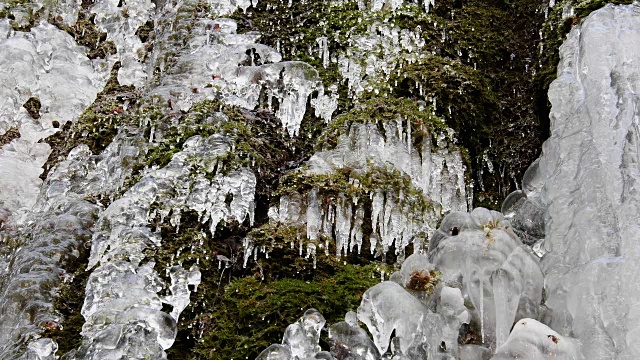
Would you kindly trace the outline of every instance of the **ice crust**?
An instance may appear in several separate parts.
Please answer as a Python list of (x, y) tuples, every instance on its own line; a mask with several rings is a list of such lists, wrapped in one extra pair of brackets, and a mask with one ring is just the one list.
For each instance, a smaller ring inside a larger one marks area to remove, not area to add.
[(547, 326), (533, 319), (526, 318), (519, 321), (515, 324), (507, 342), (502, 347), (498, 348), (496, 354), (490, 359), (495, 360), (526, 359), (531, 360), (543, 359), (554, 360), (578, 360), (583, 358), (574, 339), (566, 338), (562, 336)]
[[(392, 72), (399, 67), (404, 60), (411, 63), (429, 56), (419, 50), (424, 47), (425, 42), (418, 33), (385, 23), (375, 22), (368, 27), (367, 35), (354, 35), (352, 45), (343, 52), (337, 52), (333, 57), (333, 61), (337, 62), (340, 73), (347, 82), (350, 96), (356, 97), (365, 91), (377, 92), (384, 89), (379, 88), (381, 82), (386, 84)], [(375, 0), (371, 3), (376, 8), (385, 1)], [(402, 1), (390, 0), (390, 2), (401, 5)], [(424, 3), (428, 6), (429, 0)]]
[(395, 122), (391, 121), (384, 123), (384, 137), (379, 131), (376, 124), (352, 124), (348, 132), (338, 137), (338, 144), (334, 149), (316, 153), (306, 162), (308, 174), (326, 174), (338, 169), (349, 168), (362, 171), (372, 168), (389, 166), (410, 177), (414, 186), (421, 190), (423, 194), (436, 203), (438, 213), (446, 213), (450, 211), (466, 211), (469, 207), (467, 196), (464, 173), (466, 169), (459, 151), (453, 146), (452, 141), (438, 134), (427, 135), (418, 147), (412, 145), (411, 129), (406, 119), (398, 118)]
[[(20, 137), (5, 145), (0, 150), (0, 207), (14, 213), (23, 212), (34, 205), (42, 182), (39, 178), (44, 164), (51, 151), (48, 144), (38, 141), (58, 131), (51, 123), (55, 120), (61, 125), (76, 118), (89, 105), (95, 100), (97, 94), (105, 85), (109, 71), (109, 66), (103, 59), (89, 60), (83, 47), (77, 45), (74, 39), (67, 33), (49, 24), (42, 24), (32, 28), (30, 32), (16, 32), (11, 29), (7, 19), (2, 19), (0, 25), (0, 45), (0, 127), (0, 135), (13, 128), (20, 132)], [(37, 97), (41, 104), (40, 117), (34, 120), (22, 106), (31, 97)]]
[[(158, 71), (163, 74), (161, 82), (151, 91), (171, 101), (175, 108), (187, 111), (194, 103), (206, 99), (219, 98), (228, 104), (240, 106), (247, 109), (266, 108), (273, 110), (291, 136), (297, 135), (309, 100), (317, 115), (329, 122), (332, 114), (337, 108), (337, 94), (325, 91), (316, 69), (306, 63), (297, 61), (282, 61), (282, 56), (274, 49), (258, 43), (261, 34), (253, 32), (238, 35), (235, 21), (225, 18), (210, 19), (205, 17), (198, 19), (193, 24), (191, 17), (183, 17), (178, 14), (173, 20), (158, 21), (156, 45), (152, 54), (148, 71)], [(191, 29), (183, 36), (187, 36), (186, 46), (182, 45), (182, 38), (178, 43), (173, 30), (177, 27)], [(176, 48), (184, 48), (176, 56), (174, 52)], [(317, 91), (317, 96), (310, 96)]]
[(509, 222), (504, 219), (500, 213), (482, 208), (477, 208), (469, 214), (463, 213), (451, 213), (443, 219), (441, 226), (430, 243), (430, 258), (434, 264), (443, 274), (443, 280), (459, 282), (475, 309), (473, 316), (480, 322), (483, 342), (494, 348), (505, 342), (515, 318), (529, 317), (536, 318), (539, 312), (538, 307), (542, 299), (543, 278), (538, 259), (519, 239), (511, 230)]
[(139, 149), (138, 145), (119, 136), (101, 155), (93, 155), (85, 145), (72, 150), (67, 159), (54, 168), (45, 183), (32, 212), (26, 214), (19, 224), (16, 218), (8, 219), (0, 233), (5, 243), (18, 242), (7, 248), (13, 250), (0, 255), (0, 265), (3, 270), (0, 279), (4, 294), (0, 303), (0, 329), (11, 329), (0, 331), (0, 339), (3, 345), (0, 349), (0, 358), (53, 359), (57, 345), (44, 338), (29, 343), (25, 353), (19, 348), (22, 340), (38, 333), (43, 326), (56, 327), (60, 320), (52, 305), (55, 288), (61, 283), (71, 281), (73, 276), (64, 271), (64, 263), (77, 259), (90, 243), (92, 231), (102, 207), (84, 199), (115, 192), (125, 174), (131, 170), (124, 164), (131, 163), (132, 158), (138, 155)]
[[(120, 198), (111, 203), (99, 217), (93, 237), (88, 269), (97, 266), (92, 272), (87, 283), (85, 301), (81, 312), (86, 321), (83, 327), (83, 344), (75, 356), (84, 359), (118, 358), (144, 355), (153, 358), (166, 358), (164, 351), (172, 345), (176, 335), (176, 325), (180, 313), (189, 303), (189, 284), (196, 287), (200, 282), (200, 273), (196, 265), (187, 271), (178, 265), (167, 270), (171, 280), (170, 286), (165, 284), (155, 271), (153, 261), (144, 261), (144, 249), (162, 245), (162, 238), (148, 226), (151, 218), (170, 216), (173, 226), (179, 226), (181, 210), (191, 209), (199, 213), (202, 222), (210, 222), (212, 234), (219, 220), (237, 219), (241, 224), (247, 216), (252, 217), (256, 178), (248, 169), (240, 169), (225, 175), (217, 174), (211, 182), (201, 173), (193, 175), (193, 171), (198, 168), (213, 171), (217, 159), (231, 150), (230, 140), (222, 135), (213, 135), (207, 138), (195, 136), (186, 141), (182, 151), (175, 154), (169, 164), (161, 169), (150, 171)], [(171, 305), (172, 313), (166, 313), (161, 310), (163, 303)], [(141, 334), (146, 334), (143, 350), (137, 343)], [(233, 199), (230, 204), (225, 203), (225, 197), (232, 193)], [(159, 293), (167, 286), (169, 294), (164, 296)]]
[(341, 357), (366, 360), (374, 360), (380, 358), (380, 354), (376, 346), (369, 337), (367, 332), (359, 326), (357, 319), (357, 313), (350, 312), (345, 315), (345, 321), (339, 322), (330, 326), (328, 331), (331, 347), (331, 353), (338, 355), (344, 355)]
[(107, 39), (115, 43), (117, 51), (116, 57), (121, 64), (117, 77), (120, 85), (133, 85), (137, 87), (144, 87), (147, 76), (142, 62), (145, 51), (144, 46), (135, 31), (154, 15), (155, 4), (150, 0), (96, 0), (90, 10), (95, 15), (94, 22), (100, 30), (107, 33)]

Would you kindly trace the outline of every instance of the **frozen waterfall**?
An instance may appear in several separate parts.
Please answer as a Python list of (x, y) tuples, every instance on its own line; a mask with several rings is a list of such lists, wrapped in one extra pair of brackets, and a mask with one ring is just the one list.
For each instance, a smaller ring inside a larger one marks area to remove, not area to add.
[[(332, 17), (319, 21), (331, 31), (300, 35), (301, 49), (280, 50), (281, 31), (265, 30), (263, 20), (275, 29), (278, 4), (262, 0), (275, 19), (255, 19), (246, 15), (259, 0), (188, 0), (0, 1), (0, 359), (170, 359), (172, 354), (209, 346), (194, 359), (220, 357), (210, 338), (268, 323), (269, 342), (241, 332), (243, 346), (253, 348), (257, 360), (508, 360), (640, 360), (640, 173), (640, 4), (608, 5), (579, 20), (574, 14), (595, 2), (562, 0), (564, 25), (570, 31), (562, 46), (556, 80), (550, 85), (550, 138), (499, 211), (474, 206), (473, 184), (483, 184), (473, 161), (497, 173), (505, 169), (486, 150), (471, 149), (462, 121), (448, 103), (469, 89), (498, 103), (476, 68), (476, 54), (459, 50), (461, 35), (444, 31), (461, 23), (470, 34), (482, 32), (457, 17), (465, 2), (456, 0), (446, 12), (433, 0), (343, 0), (313, 3), (288, 1), (287, 7), (312, 12), (328, 5)], [(114, 51), (91, 57), (76, 24), (81, 19)], [(352, 308), (322, 309), (323, 303), (276, 303), (282, 299), (310, 297), (311, 288), (325, 301), (338, 297)], [(434, 84), (451, 92), (423, 95), (423, 86), (446, 74), (452, 84)], [(277, 309), (260, 314), (270, 304), (300, 312), (296, 321)], [(273, 321), (292, 322), (275, 341)], [(466, 104), (471, 118), (494, 108)], [(434, 49), (422, 29), (432, 25), (438, 38)], [(376, 269), (339, 278), (336, 274), (353, 270), (349, 266)], [(343, 282), (370, 275), (362, 289)], [(304, 28), (304, 21), (291, 16), (279, 20)], [(413, 67), (416, 77), (401, 75), (404, 67)], [(95, 142), (60, 144), (84, 137)], [(454, 52), (446, 41), (457, 36)], [(543, 10), (560, 6), (553, 0)]]

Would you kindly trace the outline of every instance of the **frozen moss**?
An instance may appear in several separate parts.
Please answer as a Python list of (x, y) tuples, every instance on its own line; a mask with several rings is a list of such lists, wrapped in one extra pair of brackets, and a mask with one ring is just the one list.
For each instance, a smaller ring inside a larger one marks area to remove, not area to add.
[[(421, 6), (406, 4), (392, 11), (360, 11), (356, 1), (333, 3), (295, 3), (264, 1), (242, 13), (233, 15), (243, 31), (256, 30), (262, 33), (264, 42), (279, 49), (285, 59), (303, 60), (315, 66), (326, 85), (338, 84), (339, 111), (348, 112), (359, 102), (376, 95), (365, 93), (357, 99), (348, 96), (347, 84), (337, 69), (338, 56), (353, 47), (357, 36), (380, 36), (381, 27), (414, 33), (425, 43), (405, 54), (401, 52), (393, 55), (398, 62), (388, 78), (379, 80), (376, 91), (397, 98), (424, 100), (429, 104), (434, 103), (435, 114), (459, 133), (459, 145), (467, 148), (477, 197), (481, 204), (495, 208), (506, 194), (515, 187), (515, 181), (535, 157), (543, 139), (548, 110), (533, 99), (544, 92), (544, 83), (529, 81), (537, 72), (539, 30), (544, 20), (544, 10), (539, 2), (524, 0), (504, 2), (441, 0), (427, 14)], [(380, 48), (375, 46), (367, 53), (346, 55), (361, 63), (368, 55), (379, 56)], [(326, 48), (331, 55), (328, 64), (323, 56), (318, 39), (326, 39)], [(491, 171), (484, 158), (503, 164), (501, 171)], [(287, 24), (286, 36), (279, 30)]]
[(370, 198), (370, 194), (376, 191), (392, 191), (403, 194), (403, 201), (412, 204), (411, 208), (415, 209), (418, 213), (422, 213), (433, 206), (420, 190), (413, 185), (408, 175), (404, 175), (394, 168), (374, 168), (364, 171), (360, 171), (347, 168), (342, 168), (328, 174), (307, 174), (303, 171), (296, 171), (286, 174), (281, 180), (277, 193), (279, 195), (303, 194), (315, 189), (319, 189), (319, 194), (329, 202), (342, 195), (352, 199), (361, 199), (364, 203)]
[(17, 1), (8, 1), (2, 9), (0, 9), (0, 19), (8, 18), (12, 28), (16, 31), (27, 32), (31, 30), (31, 28), (37, 26), (40, 22), (41, 17), (43, 14), (45, 9), (34, 2), (19, 0)]
[(414, 270), (410, 275), (409, 281), (405, 285), (406, 288), (414, 291), (425, 292), (429, 295), (432, 295), (434, 291), (436, 286), (440, 283), (441, 275), (442, 275), (438, 270), (433, 269), (428, 271), (424, 270)]
[[(319, 253), (315, 270), (311, 260), (299, 256), (297, 248), (291, 248), (291, 242), (299, 240), (305, 233), (294, 227), (275, 224), (267, 224), (250, 230), (246, 225), (229, 223), (220, 225), (215, 238), (210, 237), (194, 212), (183, 212), (179, 233), (167, 222), (163, 222), (159, 216), (152, 220), (152, 226), (157, 226), (163, 239), (163, 247), (147, 249), (147, 256), (156, 260), (156, 268), (161, 276), (166, 277), (163, 270), (172, 265), (179, 264), (183, 267), (199, 265), (203, 280), (196, 292), (191, 295), (191, 303), (180, 319), (178, 336), (175, 343), (168, 351), (169, 357), (175, 359), (243, 358), (257, 355), (261, 348), (273, 342), (279, 342), (284, 327), (299, 315), (300, 306), (314, 306), (327, 311), (329, 320), (335, 322), (341, 320), (345, 309), (356, 309), (363, 292), (378, 281), (380, 265), (355, 265), (367, 264), (370, 260), (358, 259), (351, 265), (344, 265), (347, 259)], [(251, 236), (257, 243), (270, 251), (270, 259), (261, 257), (243, 268), (241, 241), (245, 235)]]
[(67, 264), (67, 268), (71, 270), (68, 274), (68, 279), (60, 285), (53, 303), (54, 308), (61, 317), (62, 321), (54, 326), (43, 326), (44, 333), (41, 336), (53, 339), (58, 345), (58, 354), (65, 354), (79, 347), (82, 343), (82, 338), (81, 333), (84, 322), (84, 318), (80, 311), (84, 302), (84, 291), (90, 271), (86, 271), (86, 266), (88, 262), (88, 249), (81, 249), (83, 250), (79, 257), (74, 261)]
[(9, 143), (15, 139), (20, 137), (20, 133), (18, 129), (16, 128), (10, 128), (2, 135), (0, 135), (0, 146), (2, 146)]
[(384, 135), (384, 123), (389, 121), (396, 122), (399, 116), (403, 122), (409, 121), (413, 130), (412, 136), (414, 145), (422, 144), (423, 137), (432, 134), (446, 133), (447, 124), (433, 112), (433, 107), (425, 103), (419, 104), (416, 100), (400, 97), (373, 97), (357, 105), (347, 113), (336, 117), (335, 119), (323, 133), (317, 144), (318, 151), (336, 147), (339, 135), (343, 134), (355, 123), (372, 123), (376, 125), (380, 133)]

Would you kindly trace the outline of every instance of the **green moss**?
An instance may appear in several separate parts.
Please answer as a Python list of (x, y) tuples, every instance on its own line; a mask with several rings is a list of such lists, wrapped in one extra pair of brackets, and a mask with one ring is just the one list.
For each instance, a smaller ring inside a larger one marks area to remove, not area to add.
[[(531, 99), (547, 90), (540, 90), (541, 83), (530, 81), (537, 69), (539, 30), (544, 19), (541, 3), (529, 0), (499, 1), (468, 1), (446, 0), (438, 1), (427, 14), (422, 6), (404, 5), (394, 11), (360, 11), (355, 0), (339, 4), (298, 2), (291, 5), (275, 0), (268, 0), (242, 13), (233, 14), (241, 31), (257, 30), (263, 34), (262, 42), (280, 49), (285, 59), (306, 61), (317, 68), (325, 85), (338, 84), (339, 104), (338, 113), (349, 113), (358, 101), (366, 101), (372, 94), (362, 94), (354, 101), (333, 60), (353, 44), (354, 35), (377, 35), (371, 32), (371, 25), (376, 23), (411, 31), (424, 41), (424, 46), (409, 53), (400, 52), (392, 55), (403, 64), (392, 72), (388, 82), (380, 81), (376, 90), (385, 97), (429, 100), (436, 98), (435, 114), (458, 133), (459, 145), (468, 149), (469, 163), (477, 195), (491, 200), (484, 204), (496, 209), (500, 200), (515, 187), (512, 178), (519, 178), (530, 163), (538, 154), (549, 111)], [(333, 59), (325, 70), (315, 39), (326, 36)], [(503, 171), (492, 173), (483, 170), (482, 157), (486, 152), (493, 161), (502, 164)], [(373, 49), (370, 53), (377, 54), (380, 49)]]
[(87, 47), (87, 56), (91, 59), (100, 58), (104, 58), (117, 52), (115, 45), (112, 41), (107, 41), (107, 33), (100, 31), (94, 23), (95, 14), (91, 14), (87, 11), (79, 11), (79, 17), (75, 24), (70, 26), (63, 23), (61, 17), (53, 18), (49, 19), (49, 22), (68, 33), (75, 39), (78, 44)]
[(18, 129), (14, 127), (7, 130), (6, 131), (3, 135), (0, 135), (0, 147), (4, 145), (9, 143), (15, 139), (20, 137), (20, 133)]
[(386, 191), (392, 191), (403, 194), (401, 201), (412, 204), (412, 208), (421, 214), (432, 207), (430, 201), (424, 197), (423, 193), (412, 184), (410, 177), (393, 168), (372, 168), (364, 171), (346, 168), (338, 169), (331, 173), (315, 175), (305, 174), (304, 170), (291, 172), (282, 177), (278, 192), (279, 196), (305, 193), (315, 188), (319, 189), (319, 195), (327, 199), (327, 202), (335, 201), (337, 196), (344, 195), (348, 198), (355, 198), (364, 200), (369, 197), (371, 193), (377, 190)]
[(44, 166), (44, 171), (40, 178), (45, 179), (50, 169), (66, 157), (71, 150), (81, 144), (86, 144), (94, 154), (98, 154), (110, 144), (120, 129), (129, 126), (137, 126), (139, 122), (140, 111), (136, 112), (126, 108), (125, 104), (134, 109), (139, 96), (133, 86), (123, 86), (118, 83), (117, 74), (121, 64), (116, 61), (111, 72), (111, 76), (102, 92), (99, 93), (95, 102), (82, 113), (76, 121), (65, 123), (60, 131), (44, 140), (52, 146), (52, 152)]
[[(179, 264), (186, 268), (196, 265), (200, 268), (203, 280), (197, 291), (191, 295), (191, 303), (181, 316), (179, 323), (179, 332), (176, 342), (167, 352), (171, 359), (227, 359), (254, 356), (271, 342), (279, 342), (286, 325), (296, 320), (307, 307), (317, 307), (330, 322), (340, 321), (345, 311), (355, 308), (359, 303), (362, 292), (379, 281), (379, 268), (389, 271), (389, 266), (366, 265), (369, 261), (365, 259), (354, 260), (358, 265), (345, 265), (352, 261), (351, 257), (335, 257), (335, 246), (331, 242), (328, 256), (319, 248), (315, 269), (312, 260), (299, 256), (297, 244), (306, 237), (304, 231), (294, 227), (272, 224), (267, 224), (250, 230), (241, 224), (231, 223), (220, 225), (215, 238), (211, 238), (205, 225), (198, 222), (198, 215), (190, 210), (181, 214), (180, 231), (158, 217), (151, 222), (151, 226), (158, 226), (163, 240), (163, 247), (146, 249), (146, 255), (156, 262), (155, 270), (168, 281), (165, 271), (168, 267)], [(247, 235), (252, 238), (255, 244), (269, 250), (269, 260), (261, 253), (257, 261), (249, 260), (246, 268), (243, 267), (242, 240)], [(229, 259), (229, 263), (220, 262), (219, 257)], [(297, 245), (292, 249), (291, 241)]]
[[(53, 308), (62, 321), (56, 326), (42, 326), (43, 331), (42, 336), (53, 339), (58, 345), (58, 354), (65, 354), (70, 351), (76, 349), (81, 345), (82, 341), (81, 331), (85, 320), (81, 313), (85, 298), (85, 290), (87, 281), (91, 272), (86, 270), (89, 261), (90, 249), (84, 244), (90, 244), (91, 238), (90, 231), (82, 235), (77, 235), (76, 240), (79, 244), (76, 248), (78, 256), (69, 255), (63, 263), (65, 275), (64, 281), (57, 286), (53, 300)], [(95, 222), (98, 216), (98, 210), (96, 206), (89, 215)]]
[(358, 104), (347, 113), (336, 117), (325, 130), (317, 143), (317, 150), (325, 150), (335, 147), (339, 136), (347, 132), (353, 123), (372, 123), (376, 125), (380, 133), (384, 135), (384, 124), (388, 122), (396, 122), (399, 116), (405, 127), (408, 120), (411, 124), (413, 142), (416, 147), (421, 147), (424, 136), (445, 132), (447, 127), (444, 121), (433, 113), (433, 109), (430, 105), (421, 110), (416, 101), (400, 97), (374, 97)]
[[(85, 320), (80, 311), (84, 303), (85, 292), (81, 290), (85, 288), (90, 272), (85, 270), (83, 266), (78, 266), (75, 272), (72, 273), (73, 279), (69, 282), (62, 284), (58, 290), (58, 294), (53, 303), (55, 309), (61, 315), (63, 320), (58, 328), (45, 329), (43, 336), (53, 339), (58, 345), (58, 354), (65, 354), (70, 351), (79, 348), (82, 343), (81, 331)], [(81, 258), (83, 265), (87, 265), (88, 253)]]
[(40, 117), (41, 102), (40, 101), (37, 97), (30, 97), (23, 105), (23, 106), (27, 111), (31, 117), (35, 119), (39, 119)]
[(306, 309), (313, 307), (319, 310), (330, 324), (342, 320), (346, 311), (355, 310), (359, 304), (364, 291), (379, 282), (378, 271), (374, 265), (363, 266), (353, 265), (344, 265), (332, 274), (319, 275), (310, 280), (305, 280), (286, 278), (273, 281), (261, 281), (253, 277), (247, 277), (233, 281), (226, 287), (222, 296), (217, 304), (199, 317), (198, 321), (204, 335), (195, 348), (196, 358), (209, 359), (237, 359), (254, 358), (265, 348), (273, 343), (280, 343), (286, 326), (296, 321)]
[[(15, 1), (8, 1), (2, 9), (0, 9), (0, 19), (7, 18), (13, 30), (23, 32), (29, 32), (31, 28), (38, 25), (41, 17), (45, 12), (45, 8), (33, 3), (30, 1), (19, 0)], [(27, 17), (27, 23), (17, 23), (15, 14), (26, 13)]]

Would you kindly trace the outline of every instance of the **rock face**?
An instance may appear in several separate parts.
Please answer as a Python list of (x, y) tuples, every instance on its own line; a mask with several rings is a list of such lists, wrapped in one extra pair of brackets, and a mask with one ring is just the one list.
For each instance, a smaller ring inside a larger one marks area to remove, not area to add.
[[(639, 359), (640, 235), (637, 180), (640, 175), (640, 46), (640, 16), (640, 5), (608, 6), (574, 26), (562, 48), (557, 80), (551, 85), (551, 138), (545, 143), (542, 156), (525, 173), (521, 188), (506, 199), (501, 213), (481, 207), (472, 210), (475, 182), (483, 202), (492, 205), (518, 171), (522, 157), (494, 167), (493, 158), (517, 153), (514, 136), (536, 144), (535, 136), (512, 132), (532, 125), (529, 107), (521, 105), (532, 89), (523, 83), (534, 73), (529, 43), (513, 45), (495, 24), (519, 9), (532, 7), (530, 0), (487, 5), (457, 1), (348, 0), (335, 2), (201, 1), (97, 0), (93, 2), (0, 2), (0, 329), (0, 359), (160, 359), (185, 357), (290, 360), (323, 359)], [(312, 309), (285, 330), (277, 326), (291, 322), (280, 308), (300, 310), (301, 303), (282, 300), (294, 295)], [(336, 299), (347, 308), (315, 310)], [(529, 38), (537, 32), (508, 30), (508, 34)], [(486, 129), (502, 129), (494, 144)], [(327, 322), (330, 349), (321, 348)], [(562, 2), (568, 17), (574, 16), (570, 1)], [(245, 308), (229, 311), (240, 296)], [(515, 122), (496, 125), (512, 114)], [(281, 30), (291, 24), (292, 38)], [(284, 331), (281, 344), (271, 344)]]

